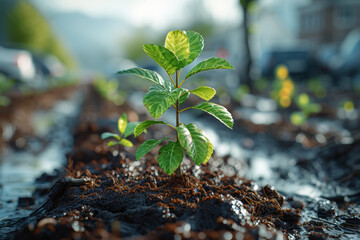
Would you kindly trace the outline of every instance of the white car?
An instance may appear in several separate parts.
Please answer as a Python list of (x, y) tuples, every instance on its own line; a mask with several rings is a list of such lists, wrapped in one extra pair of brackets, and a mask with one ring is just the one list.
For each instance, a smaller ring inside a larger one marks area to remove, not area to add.
[(30, 82), (34, 80), (37, 76), (35, 64), (34, 64), (31, 53), (25, 50), (19, 49), (15, 49), (5, 48), (0, 45), (0, 73), (4, 74), (6, 77), (11, 78), (23, 82)]

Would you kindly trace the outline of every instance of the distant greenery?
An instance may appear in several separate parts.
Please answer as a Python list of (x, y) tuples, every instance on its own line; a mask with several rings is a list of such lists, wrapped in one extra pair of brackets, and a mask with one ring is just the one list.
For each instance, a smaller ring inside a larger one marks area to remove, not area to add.
[(78, 75), (71, 72), (70, 74), (69, 72), (64, 75), (65, 76), (59, 77), (50, 77), (48, 80), (50, 88), (61, 87), (71, 86), (76, 85), (80, 82), (80, 78)]
[(127, 96), (126, 92), (123, 91), (119, 89), (119, 83), (116, 79), (112, 79), (108, 80), (104, 77), (100, 75), (98, 76), (97, 76), (93, 83), (94, 88), (95, 88), (100, 95), (101, 96), (106, 99), (113, 102), (114, 104), (118, 105), (122, 105), (125, 101)]
[(250, 89), (248, 85), (244, 84), (241, 84), (236, 91), (233, 97), (235, 97), (233, 98), (239, 102), (241, 102), (241, 101), (243, 98), (244, 97), (250, 93)]
[(322, 83), (320, 79), (313, 78), (313, 79), (308, 80), (307, 85), (309, 90), (318, 98), (323, 98), (325, 97), (327, 93), (326, 89)]
[(7, 31), (9, 36), (9, 40), (25, 47), (33, 49), (33, 50), (54, 55), (58, 57), (66, 66), (71, 68), (75, 66), (75, 62), (69, 54), (64, 48), (53, 33), (50, 26), (47, 22), (45, 18), (40, 14), (36, 8), (32, 6), (29, 2), (25, 1), (21, 1), (11, 10), (10, 10), (7, 16), (6, 23)]
[(289, 74), (287, 67), (283, 65), (278, 65), (275, 71), (275, 80), (273, 84), (272, 93), (271, 91), (271, 96), (281, 107), (286, 108), (290, 106), (293, 98), (295, 94), (295, 87), (294, 83), (290, 77)]
[(4, 75), (0, 74), (0, 106), (8, 106), (10, 103), (10, 99), (8, 97), (4, 96), (5, 93), (10, 90), (13, 85), (14, 85), (14, 81), (5, 77)]
[(318, 104), (311, 101), (310, 97), (305, 93), (300, 93), (297, 97), (295, 102), (300, 111), (293, 112), (290, 116), (291, 121), (294, 125), (299, 126), (305, 123), (310, 115), (321, 111), (321, 105)]

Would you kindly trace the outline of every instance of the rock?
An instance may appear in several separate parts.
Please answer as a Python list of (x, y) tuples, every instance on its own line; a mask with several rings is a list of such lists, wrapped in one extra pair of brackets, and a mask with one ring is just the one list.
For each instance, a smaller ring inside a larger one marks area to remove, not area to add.
[(29, 208), (29, 207), (34, 205), (35, 203), (35, 199), (32, 197), (19, 197), (18, 202), (18, 207), (23, 208)]

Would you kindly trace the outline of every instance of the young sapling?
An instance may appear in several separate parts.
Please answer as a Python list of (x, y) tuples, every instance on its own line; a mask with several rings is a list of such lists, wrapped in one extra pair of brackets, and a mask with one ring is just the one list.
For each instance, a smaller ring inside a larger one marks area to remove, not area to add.
[(128, 122), (126, 113), (123, 113), (118, 120), (117, 125), (117, 129), (118, 127), (119, 134), (109, 132), (105, 132), (101, 134), (101, 138), (104, 140), (105, 139), (112, 138), (116, 140), (111, 140), (108, 142), (108, 146), (114, 146), (116, 145), (129, 147), (133, 147), (133, 146), (132, 142), (127, 139), (126, 138), (133, 134), (135, 128), (138, 124), (138, 122)]
[[(212, 99), (216, 93), (215, 89), (207, 86), (201, 86), (193, 90), (189, 90), (181, 87), (188, 78), (197, 73), (208, 70), (217, 69), (234, 69), (232, 65), (224, 59), (215, 57), (210, 58), (200, 62), (192, 69), (191, 69), (183, 79), (180, 79), (181, 70), (195, 60), (203, 50), (204, 44), (203, 38), (199, 33), (192, 31), (183, 31), (178, 30), (167, 33), (164, 46), (153, 44), (147, 44), (143, 45), (144, 52), (148, 55), (164, 69), (168, 75), (169, 80), (165, 81), (157, 72), (141, 68), (135, 68), (119, 71), (118, 74), (132, 74), (150, 81), (155, 84), (149, 88), (149, 91), (143, 96), (143, 104), (150, 114), (156, 120), (172, 106), (175, 110), (176, 127), (169, 124), (164, 121), (152, 120), (145, 121), (136, 126), (134, 133), (135, 137), (139, 135), (149, 127), (155, 124), (164, 124), (176, 130), (175, 141), (168, 141), (168, 143), (159, 149), (158, 158), (159, 165), (166, 173), (170, 175), (175, 171), (177, 176), (181, 176), (181, 171), (180, 166), (183, 160), (185, 151), (197, 165), (205, 164), (209, 159), (213, 152), (213, 146), (202, 130), (192, 123), (184, 124), (180, 122), (180, 113), (192, 109), (196, 109), (204, 111), (212, 115), (226, 126), (232, 129), (233, 125), (233, 120), (231, 115), (225, 107), (208, 101)], [(161, 139), (151, 139), (146, 141), (137, 148), (136, 155), (136, 160), (138, 160), (163, 141), (170, 139), (172, 137), (165, 137)], [(185, 102), (191, 93), (206, 101), (194, 106), (181, 109), (181, 104)]]

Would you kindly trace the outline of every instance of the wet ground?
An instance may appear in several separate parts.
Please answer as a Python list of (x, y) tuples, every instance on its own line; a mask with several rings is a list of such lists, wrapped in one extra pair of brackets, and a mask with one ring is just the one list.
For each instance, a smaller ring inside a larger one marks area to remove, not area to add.
[[(236, 119), (234, 131), (229, 131), (208, 116), (201, 114), (186, 114), (181, 116), (183, 122), (194, 122), (205, 130), (215, 147), (215, 153), (207, 166), (195, 167), (186, 159), (183, 165), (184, 174), (182, 179), (168, 178), (157, 166), (153, 154), (148, 154), (145, 160), (134, 162), (134, 149), (108, 148), (100, 138), (102, 132), (116, 129), (116, 118), (126, 111), (131, 121), (143, 120), (147, 117), (136, 104), (118, 107), (99, 98), (93, 90), (82, 89), (80, 93), (73, 93), (67, 100), (54, 103), (50, 111), (40, 111), (34, 114), (33, 119), (41, 119), (48, 128), (31, 132), (21, 153), (17, 152), (19, 137), (15, 138), (2, 156), (2, 181), (0, 213), (1, 238), (32, 239), (66, 238), (71, 239), (107, 239), (111, 238), (152, 239), (307, 239), (355, 239), (360, 237), (360, 185), (360, 155), (359, 128), (356, 124), (337, 120), (333, 117), (313, 119), (304, 128), (295, 128), (284, 122), (283, 115), (273, 111), (263, 111), (251, 106), (239, 106), (234, 104), (230, 107)], [(149, 133), (132, 140), (138, 145), (152, 135), (158, 137), (167, 134), (166, 130), (153, 127)], [(73, 111), (62, 112), (56, 104), (60, 105), (71, 103)], [(35, 142), (46, 142), (40, 146), (30, 147), (33, 134), (39, 136)], [(129, 102), (136, 103), (135, 99), (141, 99), (141, 93), (135, 93)], [(59, 169), (53, 173), (41, 175), (42, 171), (50, 173), (52, 169)], [(262, 98), (255, 97), (255, 101), (270, 101)], [(59, 168), (62, 164), (68, 165), (65, 171)], [(171, 112), (163, 117), (171, 120)], [(37, 182), (33, 183), (34, 177), (40, 177)]]

